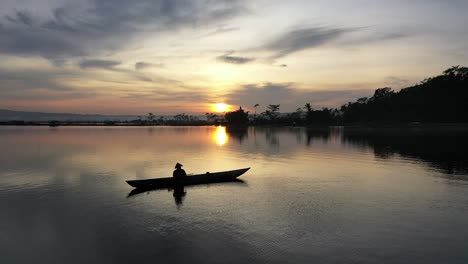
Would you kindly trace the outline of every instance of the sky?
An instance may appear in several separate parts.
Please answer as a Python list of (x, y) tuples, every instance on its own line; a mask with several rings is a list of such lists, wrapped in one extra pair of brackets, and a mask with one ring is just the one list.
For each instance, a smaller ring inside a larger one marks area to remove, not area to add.
[(335, 107), (364, 96), (371, 96), (376, 88), (391, 87), (396, 90), (413, 85), (454, 65), (468, 66), (468, 1), (464, 0), (394, 0), (390, 1), (372, 0), (290, 0), (286, 1), (268, 0), (73, 0), (1, 0), (0, 5), (0, 109), (91, 114), (144, 114), (150, 112), (158, 114), (197, 113), (212, 112), (214, 103), (227, 103), (234, 109), (240, 106), (253, 112), (255, 104), (260, 104), (256, 111), (263, 111), (268, 104), (280, 104), (280, 112), (292, 112), (310, 102), (314, 108)]

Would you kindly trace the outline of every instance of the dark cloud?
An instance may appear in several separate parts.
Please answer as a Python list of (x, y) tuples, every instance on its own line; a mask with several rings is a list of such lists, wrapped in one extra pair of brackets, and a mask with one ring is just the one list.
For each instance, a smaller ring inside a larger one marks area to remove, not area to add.
[[(180, 86), (181, 82), (180, 81), (166, 78), (161, 76), (153, 75), (148, 75), (143, 72), (136, 71), (131, 69), (121, 68), (115, 67), (122, 63), (119, 61), (112, 60), (90, 59), (79, 61), (79, 65), (81, 69), (86, 69), (90, 68), (97, 69), (103, 69), (120, 73), (128, 79), (118, 82), (114, 80), (111, 82), (122, 83), (127, 84), (135, 80), (138, 81), (149, 82), (157, 84), (172, 85)], [(159, 64), (152, 64), (143, 62), (139, 62), (135, 64), (135, 68), (138, 70), (151, 67), (163, 67)]]
[(112, 69), (116, 66), (120, 64), (121, 64), (121, 62), (112, 60), (102, 60), (92, 59), (90, 60), (84, 60), (80, 61), (79, 65), (81, 69), (92, 68)]
[(288, 67), (288, 65), (286, 64), (282, 64), (277, 67)]
[(321, 27), (313, 27), (309, 28), (293, 30), (285, 33), (273, 40), (263, 46), (262, 48), (274, 52), (273, 58), (278, 58), (283, 57), (292, 53), (323, 45), (333, 41), (345, 34), (356, 30), (357, 29), (345, 28)]
[(241, 0), (230, 1), (224, 0), (215, 1), (207, 0), (137, 0), (133, 1), (121, 0), (96, 0), (90, 5), (81, 9), (69, 6), (65, 6), (51, 10), (52, 18), (34, 18), (32, 14), (22, 11), (15, 11), (0, 20), (0, 53), (27, 56), (33, 55), (40, 56), (53, 60), (62, 60), (66, 58), (75, 56), (92, 55), (101, 51), (114, 50), (128, 43), (134, 37), (139, 34), (145, 34), (149, 31), (154, 33), (176, 29), (182, 27), (199, 27), (222, 21), (242, 13), (244, 8)]
[(227, 63), (234, 64), (244, 64), (252, 62), (256, 59), (254, 58), (245, 57), (237, 56), (231, 56), (232, 52), (217, 57), (217, 60)]
[(396, 29), (392, 28), (381, 27), (380, 26), (378, 30), (373, 27), (367, 27), (365, 28), (361, 28), (358, 33), (357, 31), (352, 35), (348, 35), (346, 39), (341, 39), (338, 43), (338, 45), (345, 46), (354, 46), (364, 44), (370, 44), (375, 42), (386, 41), (390, 41), (402, 39), (415, 36), (419, 33), (411, 29), (407, 28), (400, 28)]
[(311, 27), (297, 30), (288, 31), (262, 46), (259, 50), (273, 52), (269, 59), (275, 59), (283, 57), (293, 53), (329, 44), (342, 47), (351, 46), (355, 46), (363, 44), (367, 44), (380, 41), (389, 41), (401, 39), (413, 36), (418, 34), (407, 28), (392, 29), (386, 28), (380, 28), (378, 32), (372, 27), (357, 27), (353, 28), (337, 27)]
[(54, 67), (49, 69), (23, 69), (20, 71), (13, 69), (6, 69), (0, 68), (0, 99), (4, 100), (27, 99), (45, 100), (48, 98), (52, 100), (59, 99), (93, 98), (97, 94), (103, 94), (108, 95), (108, 91), (100, 87), (89, 86), (87, 90), (80, 86), (77, 87), (62, 80), (76, 80), (74, 79), (98, 80), (109, 84), (113, 92), (134, 94), (136, 89), (132, 88), (127, 91), (121, 85), (126, 85), (130, 84), (135, 85), (135, 81), (152, 83), (151, 85), (155, 91), (160, 91), (169, 87), (181, 87), (182, 83), (179, 81), (165, 78), (155, 75), (151, 75), (147, 76), (131, 70), (116, 68), (111, 68), (118, 62), (101, 60), (87, 60), (80, 63), (85, 67), (90, 68), (94, 67), (102, 68), (122, 73), (121, 78), (106, 77), (102, 75), (97, 76), (88, 76), (86, 71), (77, 71), (72, 68), (58, 68)]
[(381, 41), (398, 39), (405, 38), (416, 34), (408, 31), (401, 30), (400, 32), (390, 32), (383, 34), (377, 34), (373, 39), (377, 40), (381, 40)]
[(130, 91), (127, 95), (123, 96), (124, 98), (133, 99), (141, 101), (164, 102), (190, 102), (194, 103), (207, 102), (212, 100), (207, 91), (203, 90), (192, 89), (188, 90), (178, 90), (174, 91), (166, 89), (161, 87), (154, 90), (153, 92), (145, 93)]
[(94, 92), (77, 89), (60, 83), (58, 80), (72, 76), (78, 76), (64, 70), (54, 71), (32, 70), (33, 69), (19, 71), (15, 71), (0, 69), (0, 99), (7, 100), (55, 100), (66, 99), (89, 98), (96, 96)]
[(357, 98), (365, 96), (371, 96), (374, 92), (371, 90), (307, 90), (298, 88), (292, 83), (267, 83), (263, 84), (251, 84), (245, 85), (234, 91), (226, 95), (226, 101), (231, 104), (247, 107), (252, 107), (256, 104), (260, 104), (261, 108), (262, 109), (269, 104), (281, 104), (281, 112), (291, 112), (307, 103), (311, 103), (313, 107), (319, 108), (322, 107), (338, 107), (347, 102), (356, 100)]
[(73, 36), (70, 37), (57, 31), (49, 30), (43, 28), (37, 25), (38, 22), (33, 19), (28, 13), (16, 11), (16, 13), (10, 16), (6, 16), (7, 23), (0, 25), (0, 53), (23, 55), (41, 55), (47, 58), (57, 58), (65, 56), (63, 55), (76, 56), (83, 54), (81, 47), (75, 41)]
[(143, 61), (135, 63), (135, 69), (138, 70), (143, 70), (148, 68), (163, 67), (163, 64), (159, 64), (144, 62)]
[(20, 71), (17, 71), (13, 69), (9, 70), (5, 69), (0, 69), (0, 91), (1, 93), (0, 97), (2, 97), (7, 93), (12, 94), (17, 93), (28, 92), (35, 89), (45, 89), (53, 91), (67, 90), (70, 91), (71, 89), (70, 87), (64, 86), (55, 82), (56, 79), (65, 78), (69, 77), (71, 74), (65, 71), (53, 71), (55, 72), (41, 70), (29, 69), (24, 69)]
[(5, 18), (12, 23), (23, 24), (27, 26), (32, 26), (33, 22), (32, 16), (28, 12), (15, 10), (15, 13), (12, 15), (6, 15)]

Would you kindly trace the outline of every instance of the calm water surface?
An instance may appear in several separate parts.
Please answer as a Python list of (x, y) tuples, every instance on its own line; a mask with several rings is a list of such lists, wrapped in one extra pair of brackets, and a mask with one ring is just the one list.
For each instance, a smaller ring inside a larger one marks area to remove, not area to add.
[[(315, 131), (302, 128), (253, 128), (231, 131), (221, 127), (58, 127), (0, 127), (0, 263), (196, 263), (468, 263), (468, 136), (464, 133), (436, 133), (412, 131), (372, 132), (352, 132), (338, 128), (327, 131)], [(185, 187), (185, 197), (174, 197), (172, 190), (157, 190), (127, 197), (131, 189), (124, 180), (170, 176), (175, 162), (181, 162), (188, 173), (201, 173), (251, 167), (240, 182)]]

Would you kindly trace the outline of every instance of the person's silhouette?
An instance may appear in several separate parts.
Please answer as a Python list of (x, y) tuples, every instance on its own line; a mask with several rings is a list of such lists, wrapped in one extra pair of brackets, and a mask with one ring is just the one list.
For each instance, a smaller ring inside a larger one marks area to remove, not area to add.
[(186, 173), (182, 168), (183, 165), (179, 163), (178, 162), (175, 166), (175, 169), (173, 173), (173, 177), (176, 181), (181, 180), (188, 175)]

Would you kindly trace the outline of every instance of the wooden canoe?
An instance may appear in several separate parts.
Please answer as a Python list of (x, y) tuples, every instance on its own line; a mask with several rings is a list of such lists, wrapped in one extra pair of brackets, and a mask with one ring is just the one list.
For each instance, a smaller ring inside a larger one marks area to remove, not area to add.
[(205, 184), (209, 183), (230, 181), (234, 180), (238, 177), (243, 174), (251, 168), (244, 168), (242, 169), (219, 172), (208, 172), (204, 174), (199, 174), (187, 176), (182, 179), (175, 181), (173, 177), (159, 178), (140, 180), (131, 180), (125, 181), (131, 186), (137, 188), (160, 188), (171, 187), (175, 185), (188, 185)]

